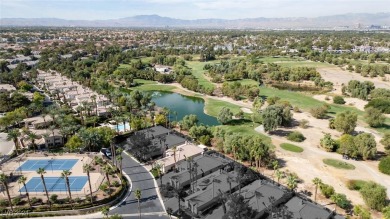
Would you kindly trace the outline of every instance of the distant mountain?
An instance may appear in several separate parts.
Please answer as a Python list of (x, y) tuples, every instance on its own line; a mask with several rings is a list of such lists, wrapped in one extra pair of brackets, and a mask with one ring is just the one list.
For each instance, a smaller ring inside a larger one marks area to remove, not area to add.
[(117, 19), (99, 20), (69, 20), (53, 18), (4, 18), (0, 19), (0, 26), (46, 26), (69, 27), (118, 27), (163, 28), (167, 27), (172, 28), (200, 28), (241, 29), (298, 29), (302, 28), (309, 29), (319, 29), (343, 27), (355, 28), (360, 24), (362, 27), (371, 25), (390, 26), (390, 13), (384, 13), (370, 14), (360, 13), (358, 14), (348, 14), (310, 18), (301, 17), (293, 18), (251, 18), (230, 20), (224, 19), (207, 19), (187, 20), (164, 17), (156, 15), (142, 15)]

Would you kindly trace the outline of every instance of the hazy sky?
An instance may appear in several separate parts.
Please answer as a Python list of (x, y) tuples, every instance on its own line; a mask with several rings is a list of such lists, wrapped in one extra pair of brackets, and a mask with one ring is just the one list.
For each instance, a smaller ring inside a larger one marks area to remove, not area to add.
[(0, 0), (0, 18), (39, 18), (46, 17), (70, 19), (84, 19), (88, 20), (97, 19), (110, 19), (128, 17), (138, 15), (146, 15), (155, 14), (169, 17), (185, 19), (212, 18), (220, 18), (231, 19), (261, 17), (313, 17), (349, 13), (367, 13), (390, 12), (390, 0), (76, 0)]

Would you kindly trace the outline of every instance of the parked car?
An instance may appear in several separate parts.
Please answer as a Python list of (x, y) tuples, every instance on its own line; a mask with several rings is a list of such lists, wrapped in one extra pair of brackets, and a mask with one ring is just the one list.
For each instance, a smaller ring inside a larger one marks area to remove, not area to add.
[(111, 151), (109, 150), (111, 149), (106, 148), (102, 148), (100, 151), (100, 153), (104, 156), (105, 156), (110, 159), (112, 155)]

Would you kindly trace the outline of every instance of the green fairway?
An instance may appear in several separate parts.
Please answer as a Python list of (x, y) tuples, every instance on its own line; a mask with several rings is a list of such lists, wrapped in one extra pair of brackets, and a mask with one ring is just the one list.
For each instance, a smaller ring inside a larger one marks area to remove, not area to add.
[(263, 134), (259, 133), (254, 130), (254, 127), (252, 122), (248, 122), (238, 125), (228, 125), (218, 126), (221, 127), (227, 133), (232, 133), (237, 134), (242, 136), (255, 135), (259, 136), (269, 144), (272, 145), (270, 137)]
[(207, 71), (203, 70), (204, 65), (208, 63), (211, 64), (215, 63), (218, 61), (208, 62), (189, 61), (187, 61), (187, 66), (192, 69), (192, 74), (197, 78), (199, 85), (201, 85), (204, 87), (210, 87), (214, 88), (215, 87), (213, 83), (206, 79), (204, 73)]
[(155, 81), (140, 79), (134, 79), (133, 81), (139, 85), (139, 86), (144, 85), (157, 84), (157, 82)]
[(258, 58), (258, 60), (263, 62), (266, 63), (284, 62), (287, 61), (303, 61), (304, 59), (296, 57), (282, 56), (265, 56), (267, 57), (262, 57)]
[[(242, 79), (240, 80), (235, 80), (237, 81), (236, 82), (240, 82), (242, 86), (243, 85), (259, 85), (259, 82), (256, 81), (251, 79)], [(229, 81), (229, 83), (231, 83), (235, 82), (236, 81)]]
[(304, 149), (298, 146), (291, 144), (287, 143), (284, 143), (280, 144), (280, 147), (284, 149), (285, 150), (297, 153), (300, 153), (304, 151)]
[(354, 170), (355, 168), (355, 166), (346, 162), (334, 159), (324, 159), (323, 162), (324, 163), (335, 168), (339, 169)]
[(234, 114), (238, 113), (240, 109), (240, 106), (235, 105), (227, 102), (208, 98), (205, 102), (205, 112), (209, 115), (216, 117), (217, 117), (222, 108), (225, 107), (229, 108), (233, 113)]

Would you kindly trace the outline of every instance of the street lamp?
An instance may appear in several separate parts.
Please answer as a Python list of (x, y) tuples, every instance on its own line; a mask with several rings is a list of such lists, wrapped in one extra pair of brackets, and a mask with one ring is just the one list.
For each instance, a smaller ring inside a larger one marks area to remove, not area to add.
[(22, 158), (18, 159), (20, 173), (22, 174), (22, 168), (20, 164)]

